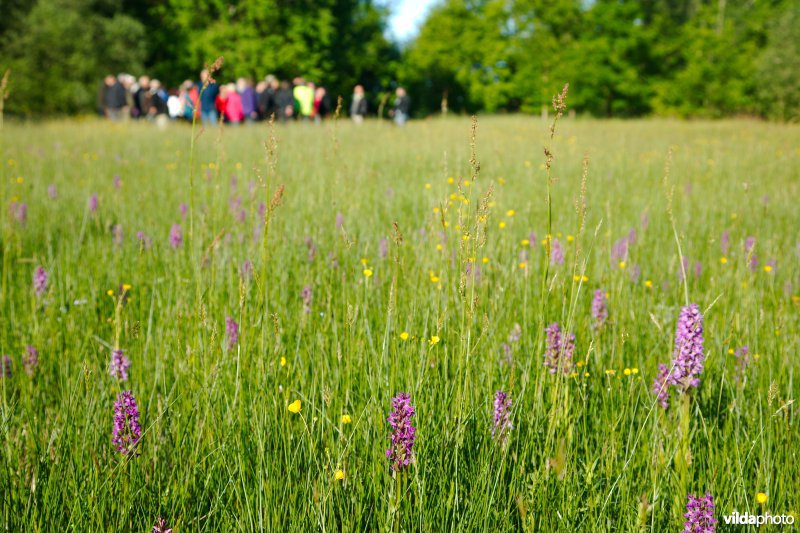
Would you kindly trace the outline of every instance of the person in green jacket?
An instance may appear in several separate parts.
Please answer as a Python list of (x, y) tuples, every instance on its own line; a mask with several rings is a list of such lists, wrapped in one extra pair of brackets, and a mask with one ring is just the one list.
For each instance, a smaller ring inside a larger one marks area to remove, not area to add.
[(314, 106), (314, 83), (306, 82), (301, 78), (295, 79), (295, 86), (293, 90), (293, 95), (298, 108), (298, 116), (303, 120), (308, 120), (313, 116)]

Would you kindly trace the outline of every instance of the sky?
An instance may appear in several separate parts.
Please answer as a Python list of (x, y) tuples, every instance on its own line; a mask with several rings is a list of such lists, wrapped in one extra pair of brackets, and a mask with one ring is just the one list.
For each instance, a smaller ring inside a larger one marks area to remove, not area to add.
[(403, 42), (415, 37), (420, 26), (424, 21), (430, 7), (435, 4), (438, 0), (388, 0), (387, 4), (391, 10), (391, 15), (389, 21), (389, 33), (397, 40)]

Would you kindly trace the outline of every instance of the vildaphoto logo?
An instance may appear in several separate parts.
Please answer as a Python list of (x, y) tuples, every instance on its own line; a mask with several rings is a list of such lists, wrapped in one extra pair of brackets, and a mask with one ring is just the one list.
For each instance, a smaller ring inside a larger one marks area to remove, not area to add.
[(762, 515), (751, 514), (747, 512), (741, 514), (737, 511), (734, 511), (733, 514), (723, 515), (723, 520), (725, 524), (734, 525), (794, 525), (795, 519), (793, 515), (772, 515), (768, 512)]

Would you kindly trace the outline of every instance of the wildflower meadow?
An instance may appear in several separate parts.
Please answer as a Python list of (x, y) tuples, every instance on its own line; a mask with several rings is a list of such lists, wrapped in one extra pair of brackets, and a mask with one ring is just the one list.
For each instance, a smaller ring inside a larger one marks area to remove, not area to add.
[(715, 531), (729, 513), (796, 517), (800, 509), (796, 383), (800, 366), (800, 127), (755, 121), (598, 120), (568, 117), (562, 93), (548, 119), (517, 116), (419, 120), (399, 129), (380, 121), (200, 128), (72, 120), (7, 124), (0, 130), (2, 218), (0, 301), (0, 528), (11, 531)]

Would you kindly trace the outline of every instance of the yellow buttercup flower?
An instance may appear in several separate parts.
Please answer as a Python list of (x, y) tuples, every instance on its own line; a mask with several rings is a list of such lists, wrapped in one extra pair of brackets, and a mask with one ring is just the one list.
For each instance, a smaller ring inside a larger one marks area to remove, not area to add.
[(500, 221), (498, 225), (500, 229), (504, 229), (506, 227), (506, 223), (504, 221)]
[(513, 217), (515, 214), (515, 210), (511, 209), (506, 212), (506, 216), (509, 217)]
[(399, 336), (401, 340), (405, 341), (406, 340), (409, 338), (409, 334), (407, 331), (403, 331)]
[(132, 287), (132, 285), (128, 284), (123, 284), (122, 287), (123, 291), (129, 291)]
[(280, 360), (280, 366), (283, 367), (286, 365), (286, 359), (285, 357), (281, 357)]
[(429, 346), (431, 346), (431, 347), (439, 343), (440, 342), (440, 338), (438, 336), (434, 335), (430, 338), (429, 342)]
[(621, 269), (625, 269), (626, 265), (626, 262), (624, 261), (620, 261), (619, 264), (619, 268)]
[(293, 402), (287, 406), (287, 409), (292, 413), (296, 414), (300, 412), (301, 410), (302, 405), (301, 400), (298, 399)]
[(769, 273), (772, 271), (772, 266), (770, 265), (765, 265), (763, 268), (764, 272)]
[(635, 375), (638, 374), (639, 371), (638, 368), (631, 368), (631, 373)]
[(767, 502), (768, 498), (767, 494), (766, 494), (762, 492), (758, 492), (756, 496), (756, 500), (758, 504), (763, 504)]
[(344, 479), (345, 477), (345, 475), (342, 469), (337, 469), (335, 472), (334, 476), (335, 480), (339, 480), (340, 481)]
[(521, 246), (525, 247), (529, 246), (530, 242), (528, 239), (524, 239), (520, 241)]
[(489, 258), (485, 256), (482, 259), (482, 263), (487, 264), (489, 262)]
[(350, 424), (352, 421), (352, 419), (350, 415), (348, 414), (343, 414), (341, 418), (341, 423), (344, 424)]
[(113, 296), (114, 295), (114, 291), (110, 289), (107, 291), (107, 295), (109, 296)]
[(373, 274), (372, 270), (368, 269), (364, 269), (362, 272), (364, 276), (368, 278), (372, 276)]
[(425, 189), (431, 189), (432, 187), (433, 186), (429, 183), (426, 183), (425, 185)]
[(645, 282), (645, 286), (648, 288), (652, 288), (653, 284), (651, 280), (646, 280)]
[(626, 376), (630, 376), (631, 374), (632, 373), (630, 368), (625, 368), (623, 371), (624, 375)]
[(360, 261), (362, 265), (366, 266), (368, 263), (368, 259), (366, 258), (361, 258)]
[(449, 177), (447, 180), (447, 181), (449, 184), (453, 184), (454, 183), (454, 179), (453, 177)]
[(606, 375), (610, 376), (614, 376), (616, 372), (612, 369), (608, 369), (606, 370), (605, 371)]
[(726, 264), (728, 262), (727, 258), (723, 256), (723, 257), (720, 258), (720, 263), (722, 264)]
[(570, 235), (569, 235), (568, 234), (566, 238), (568, 242), (570, 242), (574, 241), (574, 236)]

